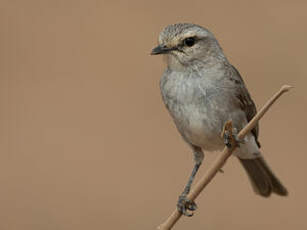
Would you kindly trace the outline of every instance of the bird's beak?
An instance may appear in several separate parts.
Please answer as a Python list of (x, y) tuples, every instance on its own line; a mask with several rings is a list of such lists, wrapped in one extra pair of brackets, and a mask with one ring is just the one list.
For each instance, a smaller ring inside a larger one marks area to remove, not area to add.
[(169, 47), (158, 45), (160, 46), (158, 46), (153, 49), (152, 48), (151, 55), (165, 54), (169, 52), (170, 51), (174, 50), (174, 48), (167, 48)]

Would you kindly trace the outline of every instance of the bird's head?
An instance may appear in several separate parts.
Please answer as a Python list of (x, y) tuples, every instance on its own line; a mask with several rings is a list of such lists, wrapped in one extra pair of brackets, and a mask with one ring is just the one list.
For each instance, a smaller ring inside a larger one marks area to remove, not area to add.
[(165, 54), (167, 62), (169, 67), (183, 66), (187, 66), (192, 64), (196, 62), (204, 62), (215, 56), (223, 55), (222, 51), (217, 41), (212, 33), (206, 29), (200, 26), (194, 24), (186, 23), (181, 23), (177, 24), (170, 25), (163, 29), (159, 36), (158, 42), (158, 46), (153, 49), (151, 53), (152, 55)]

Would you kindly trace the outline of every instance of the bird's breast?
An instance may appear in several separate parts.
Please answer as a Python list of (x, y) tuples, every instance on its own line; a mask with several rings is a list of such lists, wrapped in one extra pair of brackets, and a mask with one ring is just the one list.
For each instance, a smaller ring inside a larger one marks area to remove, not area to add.
[(175, 78), (161, 79), (161, 90), (164, 102), (174, 120), (175, 124), (182, 135), (186, 140), (192, 144), (203, 147), (205, 149), (213, 151), (219, 149), (221, 145), (223, 145), (220, 135), (221, 129), (223, 126), (223, 122), (219, 115), (218, 94), (218, 90), (215, 86), (211, 85), (203, 86), (203, 82), (200, 84), (201, 79), (177, 75)]

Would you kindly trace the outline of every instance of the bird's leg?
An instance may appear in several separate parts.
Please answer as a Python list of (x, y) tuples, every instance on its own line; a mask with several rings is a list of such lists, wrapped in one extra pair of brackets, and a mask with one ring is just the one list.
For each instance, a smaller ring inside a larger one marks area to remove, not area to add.
[[(188, 199), (187, 200), (187, 195), (189, 194), (191, 187), (192, 184), (196, 174), (203, 160), (204, 156), (203, 152), (202, 152), (201, 148), (194, 146), (192, 146), (192, 147), (194, 151), (194, 157), (195, 163), (191, 174), (182, 194), (179, 197), (177, 204), (177, 208), (180, 213), (186, 216), (192, 216), (194, 211), (197, 209), (197, 206), (195, 202)], [(192, 211), (193, 212), (188, 212), (188, 211)]]

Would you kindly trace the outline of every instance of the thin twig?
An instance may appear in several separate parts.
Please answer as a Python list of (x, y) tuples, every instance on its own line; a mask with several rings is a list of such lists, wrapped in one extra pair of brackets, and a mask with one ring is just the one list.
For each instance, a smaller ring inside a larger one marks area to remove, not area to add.
[[(220, 170), (232, 153), (237, 146), (233, 144), (231, 148), (225, 147), (222, 153), (203, 176), (191, 191), (188, 195), (187, 198), (194, 201), (202, 191), (209, 183), (214, 177), (219, 170)], [(238, 137), (239, 139), (243, 139), (247, 133), (251, 131), (267, 111), (280, 96), (284, 93), (289, 91), (293, 87), (284, 84), (281, 88), (261, 109), (247, 125), (239, 132)], [(168, 218), (168, 219), (157, 228), (160, 230), (170, 230), (180, 218), (182, 216), (176, 209)], [(230, 123), (225, 124), (225, 130), (232, 132), (231, 131), (232, 125), (230, 121)]]

